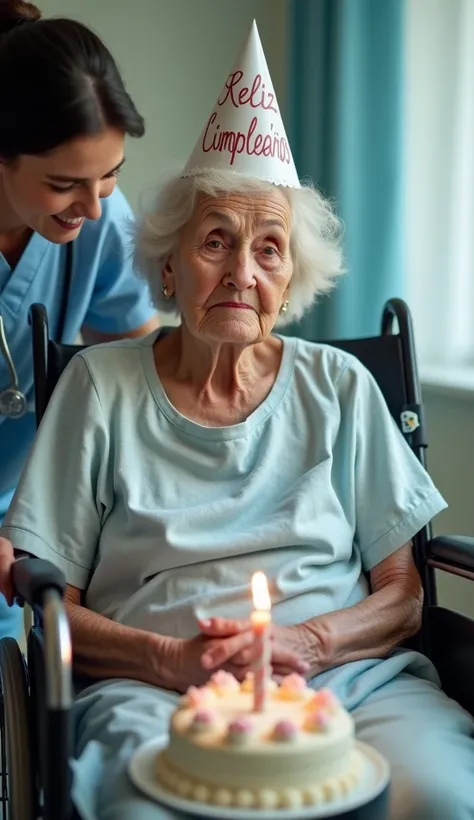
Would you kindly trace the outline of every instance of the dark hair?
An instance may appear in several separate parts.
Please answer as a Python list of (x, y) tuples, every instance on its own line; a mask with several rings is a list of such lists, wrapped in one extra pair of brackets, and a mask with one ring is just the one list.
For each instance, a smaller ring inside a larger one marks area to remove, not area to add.
[(125, 87), (114, 59), (99, 37), (79, 22), (66, 19), (41, 19), (41, 12), (31, 3), (20, 0), (0, 0), (0, 157), (9, 160), (20, 154), (42, 154), (75, 137), (100, 133), (107, 127), (113, 127), (133, 137), (141, 137), (144, 132), (144, 123)]

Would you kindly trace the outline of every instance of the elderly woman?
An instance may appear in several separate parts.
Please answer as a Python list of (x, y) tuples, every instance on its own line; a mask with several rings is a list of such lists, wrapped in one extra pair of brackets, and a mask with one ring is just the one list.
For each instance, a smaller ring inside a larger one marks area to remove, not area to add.
[[(314, 189), (292, 191), (228, 174), (209, 172), (199, 177), (174, 180), (164, 188), (141, 233), (140, 244), (161, 309), (178, 309), (180, 326), (143, 340), (95, 347), (75, 357), (62, 377), (43, 421), (32, 456), (3, 531), (16, 547), (58, 563), (66, 574), (76, 670), (101, 681), (83, 690), (78, 700), (78, 739), (75, 793), (84, 818), (166, 817), (165, 811), (135, 794), (125, 775), (126, 762), (136, 745), (163, 732), (177, 693), (206, 680), (212, 670), (222, 666), (241, 679), (252, 661), (252, 635), (245, 615), (251, 572), (262, 567), (271, 581), (274, 619), (273, 670), (277, 676), (297, 669), (317, 685), (330, 685), (354, 714), (359, 737), (380, 749), (392, 761), (393, 820), (467, 820), (474, 817), (472, 720), (440, 691), (434, 670), (423, 656), (396, 647), (419, 629), (422, 595), (409, 540), (445, 504), (398, 432), (369, 373), (350, 356), (340, 351), (273, 333), (279, 319), (299, 314), (338, 269), (339, 253), (333, 237), (335, 221)], [(94, 799), (90, 801), (92, 768), (97, 774)]]
[(2, 533), (17, 549), (52, 560), (65, 571), (76, 671), (88, 680), (78, 697), (74, 800), (85, 820), (160, 819), (178, 816), (135, 791), (125, 770), (137, 745), (164, 732), (179, 693), (223, 667), (242, 680), (252, 664), (254, 647), (248, 620), (248, 590), (251, 573), (262, 568), (269, 579), (273, 606), (272, 666), (275, 677), (297, 670), (316, 686), (331, 686), (354, 716), (359, 738), (377, 747), (392, 765), (391, 820), (471, 820), (474, 816), (474, 744), (472, 719), (440, 691), (436, 672), (426, 658), (399, 646), (420, 628), (422, 589), (412, 556), (411, 538), (446, 505), (396, 428), (372, 376), (351, 356), (330, 347), (279, 335), (276, 326), (303, 313), (317, 294), (328, 290), (341, 268), (337, 220), (314, 188), (282, 186), (247, 175), (213, 168), (173, 179), (161, 188), (138, 233), (138, 253), (160, 310), (176, 311), (180, 325), (142, 340), (124, 341), (88, 349), (71, 360), (53, 396)]

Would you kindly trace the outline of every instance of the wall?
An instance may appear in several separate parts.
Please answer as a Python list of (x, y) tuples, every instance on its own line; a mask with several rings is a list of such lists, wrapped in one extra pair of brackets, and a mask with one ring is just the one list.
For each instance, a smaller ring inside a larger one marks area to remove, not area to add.
[(90, 26), (103, 38), (118, 62), (132, 97), (147, 123), (147, 134), (140, 140), (130, 140), (127, 150), (127, 161), (120, 183), (133, 206), (137, 205), (140, 193), (163, 174), (184, 164), (197, 139), (254, 18), (257, 22), (277, 95), (283, 106), (285, 70), (285, 20), (286, 0), (144, 0), (46, 0), (37, 0), (45, 16), (59, 16), (73, 17)]

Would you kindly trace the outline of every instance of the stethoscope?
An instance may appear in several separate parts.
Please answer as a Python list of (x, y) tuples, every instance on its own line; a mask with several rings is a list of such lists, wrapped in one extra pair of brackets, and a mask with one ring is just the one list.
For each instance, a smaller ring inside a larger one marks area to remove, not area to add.
[[(11, 419), (19, 419), (28, 412), (34, 412), (34, 402), (28, 402), (27, 398), (20, 388), (18, 376), (6, 337), (3, 319), (0, 313), (0, 351), (6, 363), (9, 374), (9, 385), (0, 392), (0, 414)], [(66, 247), (66, 265), (58, 333), (58, 340), (61, 340), (64, 332), (71, 285), (73, 265), (73, 242), (69, 242)]]

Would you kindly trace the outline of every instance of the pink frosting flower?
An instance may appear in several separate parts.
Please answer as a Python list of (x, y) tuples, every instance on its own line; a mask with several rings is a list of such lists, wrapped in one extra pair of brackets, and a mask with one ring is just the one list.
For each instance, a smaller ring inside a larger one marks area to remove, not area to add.
[(215, 702), (216, 696), (213, 690), (206, 686), (200, 687), (190, 686), (186, 692), (185, 701), (187, 706), (196, 708), (200, 707), (211, 706)]
[(254, 729), (254, 725), (252, 720), (245, 715), (230, 722), (228, 726), (228, 740), (232, 743), (244, 743), (249, 739), (252, 734)]
[(326, 731), (330, 728), (331, 720), (331, 716), (325, 709), (314, 709), (313, 711), (309, 712), (305, 720), (304, 727), (307, 731), (318, 732), (322, 732)]
[(247, 733), (252, 731), (254, 727), (253, 721), (249, 718), (244, 716), (243, 717), (237, 718), (229, 724), (228, 730), (237, 733)]
[(202, 707), (197, 709), (194, 715), (192, 723), (191, 728), (196, 731), (201, 731), (206, 729), (211, 726), (215, 723), (216, 719), (215, 713), (211, 710), (204, 707)]
[(215, 689), (225, 691), (239, 691), (240, 685), (236, 678), (232, 674), (222, 670), (218, 670), (210, 677), (209, 685), (214, 687)]
[(307, 707), (310, 709), (316, 709), (321, 708), (333, 713), (339, 707), (339, 702), (337, 698), (331, 690), (327, 688), (322, 688), (316, 692), (309, 702)]
[(303, 677), (296, 673), (291, 673), (282, 679), (280, 687), (280, 692), (281, 696), (291, 699), (295, 698), (296, 699), (303, 697), (307, 690), (307, 686), (306, 681)]
[(207, 708), (200, 708), (196, 710), (194, 717), (194, 721), (207, 724), (211, 724), (215, 718), (215, 713), (211, 710)]
[(273, 734), (274, 739), (280, 741), (290, 741), (294, 740), (298, 733), (298, 729), (297, 725), (293, 722), (287, 719), (283, 719), (276, 723), (274, 727)]

